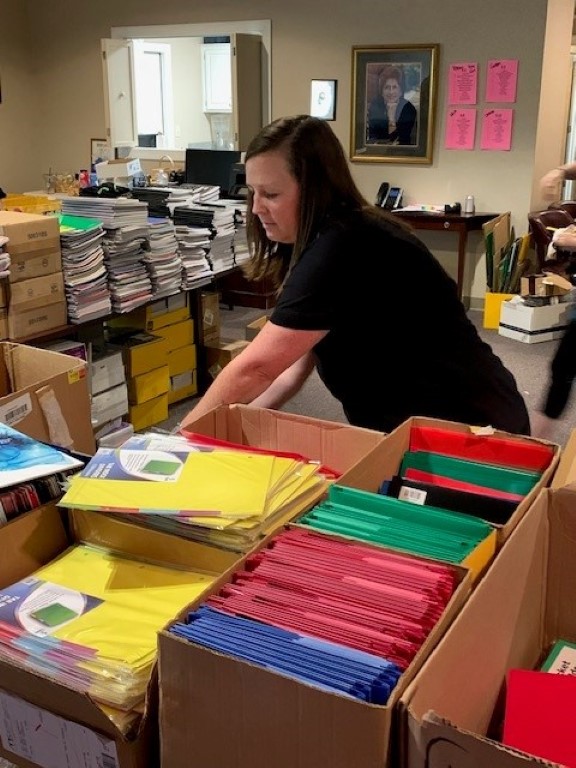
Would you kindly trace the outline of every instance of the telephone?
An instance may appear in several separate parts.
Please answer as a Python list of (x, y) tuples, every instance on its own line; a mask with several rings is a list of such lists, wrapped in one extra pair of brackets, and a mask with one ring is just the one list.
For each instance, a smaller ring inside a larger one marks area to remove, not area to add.
[(375, 203), (378, 206), (383, 207), (389, 190), (389, 186), (390, 186), (387, 182), (383, 182), (380, 186), (377, 195)]
[(391, 186), (386, 182), (383, 182), (380, 186), (377, 194), (376, 205), (382, 207), (386, 210), (392, 210), (400, 207), (403, 194), (403, 189), (399, 187)]

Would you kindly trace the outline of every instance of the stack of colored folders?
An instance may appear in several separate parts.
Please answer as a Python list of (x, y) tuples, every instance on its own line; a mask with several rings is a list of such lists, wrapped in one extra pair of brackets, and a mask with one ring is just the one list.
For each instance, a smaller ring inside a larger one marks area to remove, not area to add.
[(298, 524), (323, 531), (331, 532), (399, 550), (451, 563), (482, 569), (495, 550), (494, 529), (484, 521), (467, 515), (429, 506), (422, 506), (375, 493), (334, 485), (329, 490), (326, 501), (322, 502), (301, 517)]
[(383, 484), (381, 492), (423, 505), (431, 505), (476, 516), (496, 525), (506, 524), (519, 504), (540, 480), (543, 473), (550, 465), (555, 455), (555, 446), (519, 436), (490, 434), (484, 435), (427, 426), (412, 426), (410, 432), (410, 450), (405, 453), (398, 475)]
[(459, 582), (457, 573), (452, 566), (392, 552), (376, 547), (294, 527), (277, 534), (268, 545), (246, 561), (243, 570), (236, 572), (230, 581), (189, 616), (186, 623), (174, 623), (170, 631), (197, 644), (274, 670), (316, 686), (373, 703), (384, 704), (401, 674), (410, 664), (446, 608)]
[(91, 546), (78, 544), (72, 547), (28, 577), (3, 589), (0, 596), (0, 658), (90, 695), (103, 706), (104, 711), (117, 723), (129, 723), (132, 719), (126, 712), (141, 709), (155, 658), (158, 631), (187, 604), (195, 600), (215, 582), (216, 574), (154, 564), (105, 551)]
[(297, 455), (268, 451), (248, 450), (243, 447), (174, 435), (150, 434), (131, 437), (118, 449), (99, 449), (83, 471), (75, 476), (60, 504), (67, 507), (130, 515), (140, 524), (237, 551), (247, 551), (258, 539), (311, 505), (323, 495), (327, 482), (319, 464)]

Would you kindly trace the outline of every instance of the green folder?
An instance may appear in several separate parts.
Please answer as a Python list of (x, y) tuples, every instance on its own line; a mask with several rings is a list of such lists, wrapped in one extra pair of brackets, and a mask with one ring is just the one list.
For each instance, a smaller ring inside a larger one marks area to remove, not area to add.
[(446, 456), (428, 451), (408, 451), (404, 454), (399, 474), (403, 475), (410, 468), (419, 470), (465, 482), (516, 494), (527, 495), (539, 481), (541, 476), (539, 472), (511, 468)]
[(343, 486), (330, 486), (327, 500), (317, 505), (299, 520), (300, 524), (319, 530), (366, 541), (426, 557), (438, 559), (459, 564), (474, 550), (476, 546), (492, 532), (492, 527), (484, 521), (465, 514), (428, 506), (421, 506), (395, 498)]

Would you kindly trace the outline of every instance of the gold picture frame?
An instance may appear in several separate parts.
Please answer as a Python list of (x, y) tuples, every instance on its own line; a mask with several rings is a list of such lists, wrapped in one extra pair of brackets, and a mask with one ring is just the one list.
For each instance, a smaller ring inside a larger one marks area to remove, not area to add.
[(374, 46), (369, 47), (357, 46), (352, 47), (352, 87), (350, 159), (354, 162), (413, 163), (432, 164), (435, 126), (439, 48), (439, 44), (416, 44), (408, 45)]

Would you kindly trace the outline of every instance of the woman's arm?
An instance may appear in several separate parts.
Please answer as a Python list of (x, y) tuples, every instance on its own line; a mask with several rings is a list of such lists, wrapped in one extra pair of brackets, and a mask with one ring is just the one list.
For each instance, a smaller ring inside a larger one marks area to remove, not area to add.
[(281, 407), (293, 397), (302, 387), (315, 367), (315, 358), (313, 353), (309, 352), (282, 373), (263, 393), (250, 403), (251, 405), (264, 408), (277, 409)]
[[(181, 423), (182, 427), (203, 415), (214, 407), (235, 403), (252, 403), (271, 387), (284, 372), (307, 355), (318, 342), (326, 335), (327, 331), (303, 331), (284, 328), (268, 321), (252, 342), (220, 372), (198, 404), (185, 416)], [(304, 381), (302, 377), (300, 384)]]

